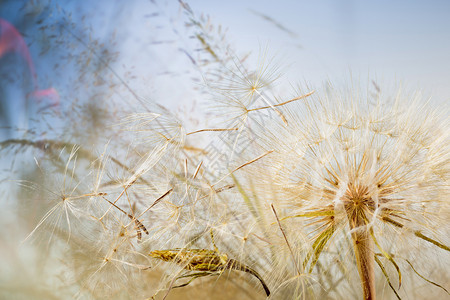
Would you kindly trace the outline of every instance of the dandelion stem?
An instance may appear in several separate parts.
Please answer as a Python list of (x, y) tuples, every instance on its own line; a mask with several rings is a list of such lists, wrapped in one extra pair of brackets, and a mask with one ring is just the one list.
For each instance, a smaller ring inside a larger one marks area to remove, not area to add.
[(364, 298), (366, 300), (376, 300), (375, 287), (374, 260), (374, 243), (370, 235), (370, 231), (367, 227), (367, 219), (363, 210), (361, 207), (346, 208), (350, 228), (352, 231), (352, 237), (356, 261), (357, 266), (360, 277)]

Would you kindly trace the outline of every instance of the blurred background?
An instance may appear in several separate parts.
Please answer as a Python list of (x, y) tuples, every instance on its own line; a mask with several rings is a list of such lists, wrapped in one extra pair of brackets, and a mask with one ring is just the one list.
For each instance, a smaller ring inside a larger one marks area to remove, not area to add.
[[(162, 104), (173, 110), (204, 101), (204, 96), (195, 93), (198, 87), (194, 80), (201, 83), (199, 49), (189, 16), (178, 1), (130, 1), (125, 4), (118, 1), (97, 1), (93, 3), (86, 1), (5, 1), (0, 3), (1, 30), (2, 34), (0, 46), (1, 97), (0, 110), (2, 136), (9, 136), (14, 127), (26, 128), (38, 105), (40, 114), (49, 109), (62, 109), (81, 99), (89, 99), (90, 105), (107, 98), (122, 97), (122, 102), (133, 101), (134, 94)], [(219, 25), (227, 42), (240, 57), (253, 52), (251, 59), (257, 57), (258, 52), (267, 48), (281, 66), (284, 78), (293, 83), (300, 81), (316, 86), (327, 80), (337, 82), (350, 76), (363, 79), (401, 82), (409, 87), (419, 89), (436, 101), (447, 102), (450, 94), (450, 3), (446, 1), (354, 1), (350, 0), (313, 2), (309, 1), (193, 1), (187, 2), (195, 15), (209, 17), (208, 26), (215, 26), (210, 33), (222, 37), (218, 32)]]
[(204, 76), (229, 56), (244, 61), (253, 68), (258, 68), (258, 57), (267, 51), (274, 60), (286, 84), (279, 89), (301, 82), (315, 89), (327, 81), (340, 85), (355, 79), (383, 88), (384, 83), (397, 83), (409, 90), (419, 90), (437, 106), (450, 100), (450, 1), (421, 1), (276, 1), (262, 0), (240, 1), (161, 1), (155, 0), (99, 1), (1, 0), (0, 5), (0, 197), (0, 232), (1, 286), (11, 286), (6, 278), (31, 272), (32, 250), (21, 244), (45, 213), (36, 203), (30, 204), (32, 197), (22, 191), (18, 180), (42, 181), (46, 178), (37, 163), (47, 158), (56, 161), (55, 166), (64, 166), (64, 153), (76, 144), (95, 152), (119, 136), (114, 126), (130, 112), (142, 112), (155, 103), (162, 105), (183, 122), (189, 131), (207, 125), (212, 117), (205, 104), (212, 99), (205, 90)]

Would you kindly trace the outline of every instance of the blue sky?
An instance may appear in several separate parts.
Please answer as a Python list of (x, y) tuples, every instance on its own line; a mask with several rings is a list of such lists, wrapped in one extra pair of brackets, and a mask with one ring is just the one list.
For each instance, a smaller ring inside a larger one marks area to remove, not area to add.
[[(253, 50), (265, 44), (281, 55), (286, 63), (290, 65), (288, 76), (294, 81), (295, 77), (316, 83), (329, 79), (333, 81), (350, 73), (363, 76), (371, 76), (385, 80), (394, 80), (422, 90), (427, 94), (444, 101), (450, 100), (450, 1), (330, 1), (195, 1), (188, 1), (194, 9), (209, 14), (214, 21), (229, 28), (229, 35), (238, 47)], [(254, 11), (269, 16), (294, 33), (295, 37), (279, 29), (271, 23), (254, 13)]]
[[(284, 68), (285, 78), (291, 82), (307, 82), (316, 87), (328, 80), (337, 84), (345, 84), (350, 76), (365, 79), (402, 83), (408, 88), (422, 90), (426, 97), (433, 96), (433, 101), (446, 102), (450, 99), (450, 1), (348, 1), (271, 1), (265, 0), (233, 1), (214, 1), (194, 0), (187, 1), (196, 14), (209, 15), (213, 24), (228, 28), (227, 37), (238, 53), (252, 52), (256, 58), (261, 48), (267, 47)], [(89, 35), (106, 42), (114, 30), (118, 35), (116, 47), (121, 52), (114, 66), (116, 72), (142, 97), (148, 97), (173, 109), (186, 104), (199, 96), (190, 92), (189, 76), (182, 75), (190, 67), (189, 60), (178, 50), (185, 45), (183, 26), (185, 20), (178, 1), (157, 1), (137, 0), (126, 3), (102, 0), (94, 3), (87, 1), (67, 1), (49, 2), (58, 5), (78, 24), (84, 23), (78, 29), (85, 35), (81, 38), (87, 43)], [(42, 88), (56, 87), (62, 98), (68, 97), (68, 87), (73, 80), (69, 68), (60, 63), (57, 70), (48, 67), (54, 58), (41, 56), (42, 49), (32, 40), (39, 35), (38, 25), (31, 25), (23, 32), (30, 49)], [(20, 29), (27, 24), (27, 1), (16, 1), (0, 10), (0, 16)], [(55, 10), (38, 12), (45, 22), (54, 23), (58, 16)], [(127, 80), (125, 74), (132, 69), (135, 77)], [(155, 18), (147, 17), (156, 10), (161, 14)], [(167, 44), (151, 44), (161, 40), (172, 41)], [(2, 57), (0, 62), (4, 63), (8, 58)], [(81, 53), (83, 45), (78, 45)], [(273, 21), (264, 18), (269, 16)], [(89, 31), (82, 31), (89, 27)]]

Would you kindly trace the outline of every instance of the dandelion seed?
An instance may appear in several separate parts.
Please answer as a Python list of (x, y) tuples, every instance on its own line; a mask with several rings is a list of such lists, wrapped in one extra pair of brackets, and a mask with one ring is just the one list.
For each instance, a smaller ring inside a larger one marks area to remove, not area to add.
[[(78, 195), (74, 194), (80, 189), (83, 181), (74, 182), (76, 163), (76, 154), (79, 147), (74, 147), (70, 154), (64, 170), (61, 184), (58, 188), (60, 189), (60, 193), (54, 192), (46, 188), (46, 190), (51, 196), (53, 202), (57, 202), (53, 206), (42, 218), (24, 241), (26, 241), (34, 235), (39, 228), (44, 227), (50, 227), (50, 237), (48, 241), (50, 245), (53, 235), (61, 230), (67, 230), (67, 241), (69, 240), (72, 232), (72, 221), (83, 216), (83, 201), (94, 195), (93, 193)], [(25, 187), (40, 191), (39, 187), (31, 183), (24, 181), (19, 182)], [(72, 170), (69, 169), (72, 164)]]

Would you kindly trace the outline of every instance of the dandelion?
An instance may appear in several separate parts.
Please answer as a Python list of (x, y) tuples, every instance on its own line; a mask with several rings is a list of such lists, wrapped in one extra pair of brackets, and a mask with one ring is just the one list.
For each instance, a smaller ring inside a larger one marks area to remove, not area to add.
[[(286, 118), (287, 124), (275, 117), (263, 124), (250, 125), (247, 130), (256, 131), (250, 152), (264, 149), (273, 151), (266, 159), (242, 169), (238, 179), (247, 182), (246, 192), (252, 187), (258, 197), (267, 203), (263, 214), (270, 214), (267, 204), (274, 203), (281, 209), (281, 221), (286, 230), (296, 230), (305, 232), (309, 246), (303, 248), (301, 265), (304, 273), (312, 273), (322, 259), (331, 266), (346, 260), (353, 261), (359, 274), (364, 299), (376, 299), (377, 266), (397, 297), (406, 263), (415, 264), (421, 250), (411, 246), (417, 244), (426, 249), (430, 248), (443, 254), (450, 250), (448, 246), (449, 236), (445, 228), (449, 207), (447, 202), (449, 173), (449, 124), (444, 113), (432, 110), (425, 104), (421, 103), (418, 95), (411, 96), (400, 93), (392, 100), (382, 93), (364, 93), (360, 91), (339, 92), (328, 86), (329, 92), (324, 95), (313, 94), (301, 101), (279, 107), (280, 111)], [(394, 288), (393, 279), (386, 271), (386, 264), (392, 265), (396, 271), (398, 285)], [(443, 286), (431, 281), (436, 286), (445, 290)]]

